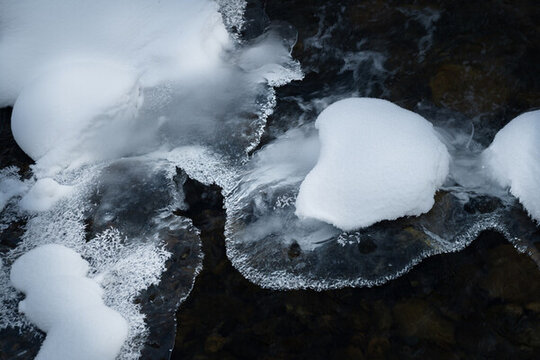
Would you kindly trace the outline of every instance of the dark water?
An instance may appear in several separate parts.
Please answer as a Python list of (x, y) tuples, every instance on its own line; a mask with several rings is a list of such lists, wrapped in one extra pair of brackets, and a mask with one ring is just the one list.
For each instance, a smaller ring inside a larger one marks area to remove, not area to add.
[[(499, 234), (486, 231), (466, 249), (458, 253), (433, 256), (402, 277), (377, 288), (346, 289), (321, 292), (307, 291), (274, 291), (262, 289), (244, 279), (226, 257), (223, 230), (225, 219), (223, 200), (217, 187), (206, 187), (189, 180), (184, 187), (190, 209), (177, 215), (189, 216), (200, 230), (205, 255), (203, 272), (197, 278), (193, 291), (177, 312), (177, 331), (175, 340), (170, 300), (159, 295), (176, 292), (179, 284), (170, 276), (184, 259), (182, 243), (170, 238), (170, 249), (176, 251), (160, 286), (151, 288), (140, 296), (150, 329), (149, 340), (143, 352), (143, 359), (262, 359), (400, 359), (416, 358), (439, 359), (540, 359), (540, 272), (533, 259), (520, 253)], [(350, 95), (381, 97), (420, 113), (432, 121), (451, 118), (460, 124), (469, 122), (475, 125), (475, 141), (488, 145), (497, 130), (519, 113), (540, 107), (540, 7), (536, 1), (329, 1), (288, 0), (284, 1), (249, 1), (244, 38), (256, 37), (271, 21), (286, 21), (298, 31), (298, 40), (292, 54), (302, 65), (307, 77), (277, 90), (278, 103), (262, 142), (267, 143), (290, 127), (311, 122), (327, 103)], [(0, 167), (16, 164), (26, 174), (31, 162), (14, 143), (9, 128), (10, 109), (3, 109), (0, 114)], [(40, 339), (23, 337), (9, 329), (0, 336), (0, 359), (32, 359), (39, 349)], [(21, 222), (0, 234), (0, 250), (13, 248), (24, 230)], [(540, 232), (535, 232), (530, 240), (540, 243)]]

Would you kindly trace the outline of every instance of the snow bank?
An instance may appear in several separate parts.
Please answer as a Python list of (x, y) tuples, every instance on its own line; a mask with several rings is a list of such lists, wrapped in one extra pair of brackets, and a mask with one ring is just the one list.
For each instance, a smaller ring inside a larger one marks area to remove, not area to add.
[(127, 323), (120, 314), (106, 306), (102, 299), (103, 291), (98, 283), (86, 277), (90, 265), (74, 251), (61, 245), (51, 244), (38, 247), (26, 253), (16, 260), (11, 269), (10, 279), (14, 287), (26, 294), (26, 298), (19, 303), (19, 310), (26, 315), (31, 322), (48, 334), (36, 359), (114, 359), (119, 352), (127, 336), (128, 330)]
[(511, 194), (518, 198), (534, 220), (540, 221), (540, 110), (525, 113), (517, 117), (510, 122), (497, 133), (492, 143), (482, 154), (484, 164), (492, 178), (500, 185), (504, 187), (509, 187)]
[(408, 215), (415, 216), (429, 211), (434, 203), (434, 193), (444, 182), (449, 170), (449, 154), (430, 123), (419, 115), (384, 100), (367, 98), (352, 98), (336, 102), (322, 112), (316, 122), (321, 143), (319, 161), (302, 183), (296, 203), (296, 215), (302, 218), (314, 218), (334, 225), (346, 231), (368, 226), (382, 220), (391, 220)]
[(72, 186), (62, 185), (50, 178), (45, 178), (37, 181), (30, 190), (29, 192), (24, 195), (19, 204), (22, 210), (35, 212), (50, 210), (58, 201), (67, 196), (72, 192)]
[[(258, 143), (267, 117), (276, 99), (272, 88), (302, 77), (299, 64), (291, 60), (289, 43), (274, 29), (247, 44), (236, 42), (228, 32), (217, 3), (209, 0), (132, 0), (46, 0), (37, 3), (31, 0), (1, 1), (0, 27), (0, 105), (14, 105), (12, 121), (15, 139), (22, 149), (36, 161), (39, 170), (50, 176), (67, 167), (73, 168), (99, 161), (149, 153), (162, 148), (170, 149), (184, 145), (203, 145), (221, 149), (233, 149), (241, 155)], [(246, 3), (242, 1), (222, 3), (228, 25), (237, 27)]]
[(152, 0), (97, 0), (93, 1), (75, 0), (49, 0), (37, 2), (32, 0), (2, 1), (0, 16), (2, 35), (0, 43), (0, 105), (13, 104), (22, 89), (53, 67), (83, 60), (107, 59), (117, 61), (139, 70), (142, 83), (147, 86), (175, 78), (196, 75), (220, 64), (223, 47), (230, 47), (230, 39), (216, 4), (211, 1), (162, 0), (157, 2)]
[[(101, 147), (94, 149), (95, 153), (104, 152), (103, 146), (112, 146), (116, 142), (107, 140), (107, 136), (114, 137), (119, 141), (118, 134), (113, 130), (125, 128), (137, 113), (137, 108), (140, 103), (140, 92), (135, 74), (124, 67), (109, 63), (83, 62), (56, 68), (32, 83), (21, 92), (15, 104), (12, 116), (12, 129), (14, 137), (21, 148), (31, 157), (36, 160), (48, 155), (51, 162), (58, 162), (59, 150), (67, 151), (67, 149), (81, 151), (81, 146), (85, 146), (84, 141), (91, 133), (99, 130), (102, 135)], [(56, 153), (50, 153), (55, 148)]]

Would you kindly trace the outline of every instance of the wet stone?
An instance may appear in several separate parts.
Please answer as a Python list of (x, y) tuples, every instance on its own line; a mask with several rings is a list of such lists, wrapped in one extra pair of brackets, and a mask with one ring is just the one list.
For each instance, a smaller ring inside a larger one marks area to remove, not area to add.
[(493, 70), (480, 68), (475, 66), (471, 66), (458, 64), (445, 64), (440, 67), (436, 74), (430, 81), (430, 87), (434, 102), (438, 105), (448, 107), (468, 115), (488, 112), (497, 110), (503, 104), (507, 102), (509, 95), (509, 90), (506, 85), (505, 81), (500, 79), (500, 75), (492, 74)]
[(213, 334), (208, 337), (207, 338), (205, 344), (205, 351), (208, 352), (213, 353), (217, 352), (222, 349), (227, 340), (226, 338), (218, 334)]
[(502, 202), (497, 198), (486, 196), (479, 196), (470, 199), (464, 206), (465, 211), (471, 214), (479, 213), (483, 214), (492, 212), (502, 206)]
[(535, 263), (531, 261), (524, 261), (523, 256), (517, 252), (510, 244), (503, 244), (491, 250), (488, 255), (492, 264), (496, 265), (489, 269), (487, 276), (483, 279), (480, 285), (491, 297), (506, 301), (523, 303), (532, 298), (540, 298), (540, 273)]
[(370, 340), (368, 346), (367, 352), (368, 358), (373, 359), (382, 359), (386, 358), (387, 354), (390, 349), (390, 342), (387, 338), (381, 337), (375, 337)]
[(452, 323), (444, 318), (426, 301), (417, 299), (396, 304), (393, 309), (393, 314), (397, 324), (400, 334), (405, 337), (416, 338), (423, 340), (430, 340), (442, 346), (455, 343), (454, 332), (454, 327)]

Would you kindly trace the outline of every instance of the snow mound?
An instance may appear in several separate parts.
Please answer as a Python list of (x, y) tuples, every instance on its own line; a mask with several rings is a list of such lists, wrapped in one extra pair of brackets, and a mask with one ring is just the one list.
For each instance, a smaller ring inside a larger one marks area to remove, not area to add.
[(72, 186), (62, 185), (50, 178), (45, 178), (37, 181), (27, 194), (24, 195), (19, 204), (22, 210), (37, 212), (49, 210), (60, 200), (68, 196), (72, 191)]
[(243, 157), (258, 144), (267, 118), (275, 104), (275, 87), (303, 77), (299, 64), (291, 59), (292, 35), (285, 26), (272, 28), (248, 42), (241, 42), (238, 37), (243, 23), (242, 16), (246, 3), (241, 0), (228, 2), (177, 0), (154, 1), (150, 0), (98, 0), (90, 2), (82, 0), (46, 0), (37, 4), (31, 0), (21, 0), (14, 2), (3, 2), (0, 17), (0, 105), (14, 105), (12, 124), (15, 139), (22, 149), (36, 161), (36, 170), (45, 171), (45, 176), (50, 177), (67, 168), (73, 169), (84, 165), (188, 145), (203, 145), (221, 153), (233, 153), (232, 157)]
[(139, 70), (142, 82), (148, 86), (173, 78), (190, 77), (221, 64), (221, 51), (232, 44), (215, 2), (207, 0), (198, 1), (172, 0), (155, 1), (149, 0), (119, 1), (101, 0), (89, 1), (75, 0), (48, 0), (37, 3), (31, 0), (20, 0), (13, 2), (3, 2), (0, 17), (2, 36), (0, 43), (0, 105), (12, 104), (24, 87), (33, 82), (35, 78), (49, 71), (51, 67), (60, 66), (85, 59), (113, 59)]
[(511, 121), (497, 133), (492, 143), (483, 153), (483, 161), (490, 175), (499, 185), (509, 188), (512, 195), (518, 198), (530, 215), (530, 216), (540, 222), (540, 110), (525, 113), (515, 118)]
[(321, 143), (319, 161), (302, 183), (296, 203), (296, 214), (301, 218), (313, 218), (324, 221), (346, 231), (366, 227), (382, 220), (392, 220), (405, 216), (417, 216), (430, 210), (434, 203), (434, 193), (444, 182), (448, 174), (450, 157), (445, 146), (439, 139), (432, 125), (421, 116), (384, 100), (368, 98), (350, 98), (333, 103), (321, 113), (316, 122)]
[(16, 260), (11, 269), (11, 281), (14, 287), (26, 294), (26, 298), (19, 303), (19, 311), (25, 314), (31, 322), (48, 334), (36, 358), (37, 359), (114, 359), (119, 352), (128, 334), (128, 326), (126, 320), (118, 313), (105, 305), (102, 298), (103, 290), (97, 282), (87, 277), (89, 265), (78, 253), (62, 245), (51, 244), (38, 247), (26, 253)]
[(40, 77), (21, 92), (14, 106), (12, 117), (12, 129), (14, 137), (20, 147), (36, 161), (46, 155), (50, 157), (59, 156), (51, 153), (52, 149), (77, 149), (77, 145), (85, 147), (84, 139), (89, 137), (92, 132), (100, 130), (100, 147), (93, 149), (94, 153), (102, 153), (107, 147), (110, 151), (119, 141), (117, 130), (125, 128), (137, 113), (137, 108), (141, 101), (136, 74), (123, 66), (106, 62), (80, 62), (56, 68)]

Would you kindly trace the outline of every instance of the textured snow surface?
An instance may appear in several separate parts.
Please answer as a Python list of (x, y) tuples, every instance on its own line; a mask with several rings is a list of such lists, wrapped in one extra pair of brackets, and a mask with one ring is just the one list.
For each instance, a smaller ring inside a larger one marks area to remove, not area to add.
[(78, 253), (62, 245), (50, 244), (38, 247), (26, 253), (16, 260), (11, 269), (11, 283), (19, 290), (26, 294), (26, 298), (19, 303), (19, 311), (25, 314), (31, 322), (47, 333), (47, 337), (43, 343), (36, 359), (115, 359), (127, 337), (128, 325), (125, 319), (117, 312), (106, 306), (103, 301), (103, 290), (97, 282), (87, 277), (89, 265)]
[(535, 221), (540, 221), (540, 110), (523, 113), (511, 121), (497, 133), (491, 145), (484, 151), (483, 156), (484, 163), (491, 175), (501, 186), (509, 188), (512, 195), (518, 198), (530, 215)]
[(333, 103), (321, 113), (316, 122), (321, 143), (320, 157), (316, 165), (301, 184), (296, 204), (296, 214), (302, 218), (314, 218), (334, 225), (345, 231), (369, 226), (381, 220), (391, 220), (410, 215), (419, 215), (430, 210), (434, 203), (434, 193), (444, 182), (448, 174), (450, 157), (445, 146), (439, 139), (432, 125), (419, 115), (384, 100), (368, 98), (350, 98)]
[(51, 178), (44, 178), (37, 181), (30, 190), (29, 192), (24, 195), (19, 204), (22, 209), (28, 211), (45, 211), (50, 209), (60, 200), (70, 195), (72, 191), (72, 187), (64, 185), (61, 185)]

